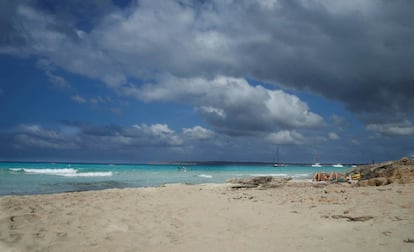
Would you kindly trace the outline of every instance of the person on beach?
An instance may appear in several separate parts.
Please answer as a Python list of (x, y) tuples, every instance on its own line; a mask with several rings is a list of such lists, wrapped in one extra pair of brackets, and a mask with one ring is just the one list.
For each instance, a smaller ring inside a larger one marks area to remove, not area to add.
[(330, 175), (324, 172), (319, 172), (321, 173), (315, 173), (313, 177), (313, 180), (312, 181), (320, 182), (323, 181), (328, 181), (330, 176)]
[(343, 174), (337, 173), (338, 172), (333, 172), (329, 177), (329, 181), (338, 182), (346, 182), (348, 181), (347, 177)]
[(328, 174), (324, 172), (319, 172), (321, 173), (315, 173), (312, 181), (321, 182), (321, 181), (334, 182), (347, 182), (348, 180), (348, 179), (344, 174), (336, 173), (338, 172), (333, 172), (330, 174)]

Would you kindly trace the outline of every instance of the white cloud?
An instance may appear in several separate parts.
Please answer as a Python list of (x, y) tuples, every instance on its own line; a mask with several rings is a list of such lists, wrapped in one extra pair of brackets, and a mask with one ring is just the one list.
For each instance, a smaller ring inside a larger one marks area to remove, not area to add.
[(52, 73), (47, 73), (49, 80), (54, 86), (58, 88), (65, 89), (71, 88), (71, 86), (63, 77), (56, 75)]
[(53, 63), (48, 60), (44, 59), (41, 59), (36, 62), (37, 67), (45, 71), (46, 75), (47, 75), (50, 82), (56, 87), (62, 89), (67, 89), (71, 88), (71, 85), (62, 77), (54, 73), (54, 72), (56, 69), (56, 68), (53, 64)]
[(208, 114), (214, 116), (221, 117), (219, 118), (225, 119), (226, 117), (226, 115), (223, 109), (217, 108), (210, 106), (201, 106), (199, 109), (201, 113)]
[(188, 137), (191, 139), (197, 139), (199, 140), (208, 139), (214, 136), (214, 132), (211, 131), (200, 126), (196, 126), (192, 128), (184, 128), (183, 131), (183, 135)]
[(374, 124), (368, 124), (366, 128), (371, 131), (387, 135), (399, 135), (403, 136), (414, 135), (414, 125), (409, 120), (405, 120), (397, 123)]
[(334, 132), (329, 132), (328, 135), (329, 139), (332, 140), (338, 140), (340, 137)]
[(302, 101), (296, 96), (288, 94), (280, 90), (277, 91), (267, 91), (270, 98), (265, 101), (266, 105), (270, 113), (277, 121), (281, 123), (285, 122), (287, 126), (296, 128), (321, 126), (323, 119), (318, 115), (309, 111), (309, 109), (306, 103)]
[(323, 122), (322, 117), (310, 111), (306, 103), (302, 101), (296, 96), (288, 94), (280, 90), (270, 90), (260, 86), (251, 86), (245, 79), (220, 76), (213, 79), (195, 78), (179, 78), (171, 76), (165, 76), (156, 84), (147, 84), (135, 91), (139, 99), (147, 101), (170, 101), (192, 105), (196, 108), (202, 118), (217, 129), (232, 134), (250, 134), (257, 131), (274, 131), (275, 128), (285, 128), (289, 129), (306, 128), (311, 128), (321, 126)]
[(86, 103), (87, 101), (85, 98), (79, 95), (74, 95), (76, 96), (72, 96), (71, 99), (77, 103), (82, 104)]
[(164, 124), (159, 124), (149, 125), (143, 124), (141, 125), (134, 125), (133, 127), (139, 130), (150, 134), (156, 136), (161, 136), (170, 135), (174, 134), (174, 131), (169, 128), (168, 125)]
[(360, 141), (356, 139), (352, 139), (351, 142), (352, 144), (356, 145), (360, 145)]
[(267, 136), (267, 140), (273, 143), (274, 144), (299, 144), (304, 143), (305, 139), (303, 135), (295, 131), (292, 131), (285, 130), (274, 133), (272, 133)]
[(159, 144), (160, 143), (164, 143), (170, 145), (181, 145), (183, 142), (182, 138), (176, 134), (176, 132), (169, 128), (168, 125), (164, 124), (156, 124), (150, 125), (143, 124), (139, 125), (135, 125), (131, 127), (133, 128), (132, 132), (134, 136), (143, 137), (147, 140), (149, 144), (155, 143)]

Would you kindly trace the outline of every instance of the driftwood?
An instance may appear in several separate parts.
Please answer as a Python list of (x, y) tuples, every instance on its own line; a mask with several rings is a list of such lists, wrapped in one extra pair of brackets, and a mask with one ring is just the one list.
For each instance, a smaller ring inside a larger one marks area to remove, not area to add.
[(342, 218), (349, 219), (346, 221), (357, 221), (361, 222), (369, 220), (375, 217), (369, 216), (364, 216), (354, 217), (343, 215), (332, 215), (331, 217), (335, 219), (339, 219)]

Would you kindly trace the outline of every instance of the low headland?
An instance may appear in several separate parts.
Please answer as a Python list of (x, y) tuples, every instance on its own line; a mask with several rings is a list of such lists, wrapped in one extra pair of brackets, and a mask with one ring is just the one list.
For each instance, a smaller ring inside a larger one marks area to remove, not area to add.
[(276, 251), (414, 251), (414, 165), (414, 161), (406, 158), (400, 160), (352, 168), (347, 175), (359, 174), (360, 179), (352, 183), (313, 183), (267, 177), (261, 177), (244, 180), (232, 180), (224, 184), (207, 184), (197, 185), (173, 184), (160, 187), (118, 189), (41, 195), (0, 197), (0, 251)]

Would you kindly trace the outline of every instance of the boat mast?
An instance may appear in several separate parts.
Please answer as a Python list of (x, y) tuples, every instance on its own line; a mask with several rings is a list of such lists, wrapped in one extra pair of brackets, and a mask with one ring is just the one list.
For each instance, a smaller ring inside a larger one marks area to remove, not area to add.
[(277, 147), (277, 164), (281, 163), (279, 161), (279, 147)]

